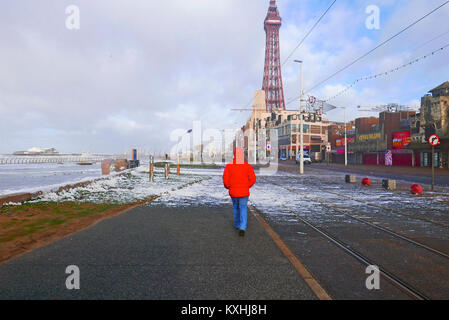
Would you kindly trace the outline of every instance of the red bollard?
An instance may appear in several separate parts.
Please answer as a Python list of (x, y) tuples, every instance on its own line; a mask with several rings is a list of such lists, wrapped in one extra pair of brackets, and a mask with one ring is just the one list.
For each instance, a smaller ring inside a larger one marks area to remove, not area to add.
[(422, 195), (423, 191), (423, 189), (421, 185), (415, 184), (411, 186), (411, 193), (415, 195)]
[(370, 186), (371, 184), (371, 180), (368, 178), (364, 178), (362, 181), (362, 185), (366, 186)]

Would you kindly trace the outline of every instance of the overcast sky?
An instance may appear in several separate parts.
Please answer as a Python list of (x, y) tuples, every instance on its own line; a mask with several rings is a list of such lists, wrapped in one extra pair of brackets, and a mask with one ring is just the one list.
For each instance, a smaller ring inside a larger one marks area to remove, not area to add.
[[(248, 108), (255, 91), (262, 86), (265, 38), (263, 23), (270, 0), (38, 0), (5, 0), (0, 2), (0, 117), (0, 153), (10, 153), (35, 146), (54, 147), (62, 152), (123, 152), (135, 147), (153, 152), (168, 151), (175, 144), (168, 139), (174, 129), (191, 129), (193, 120), (201, 120), (204, 128), (228, 129), (242, 126), (250, 113), (234, 112), (231, 108)], [(291, 62), (294, 58), (304, 60), (304, 87), (306, 91), (314, 85), (445, 1), (441, 0), (389, 0), (349, 1), (339, 0), (307, 40), (284, 67), (283, 74), (286, 100), (299, 94), (299, 66)], [(359, 77), (385, 71), (403, 64), (449, 43), (449, 4), (434, 14), (374, 53), (310, 93), (320, 98), (330, 97)], [(351, 119), (369, 114), (356, 113), (356, 105), (366, 106), (394, 102), (416, 105), (426, 92), (449, 79), (448, 50), (384, 78), (361, 83), (342, 96), (332, 101), (335, 105), (349, 107)], [(281, 34), (281, 60), (285, 59), (332, 1), (316, 0), (277, 0), (283, 23)], [(66, 29), (66, 8), (71, 4), (80, 8), (80, 30)], [(365, 24), (368, 15), (365, 11), (370, 4), (380, 7), (380, 30), (368, 30)], [(342, 120), (342, 112), (336, 110), (326, 116), (331, 120)], [(297, 103), (291, 103), (288, 108), (298, 108)]]

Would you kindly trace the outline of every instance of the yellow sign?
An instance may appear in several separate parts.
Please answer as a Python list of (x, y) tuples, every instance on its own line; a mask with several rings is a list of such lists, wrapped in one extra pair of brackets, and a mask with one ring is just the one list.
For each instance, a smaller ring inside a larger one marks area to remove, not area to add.
[(364, 141), (373, 140), (377, 140), (381, 138), (381, 134), (379, 133), (374, 133), (370, 134), (366, 134), (358, 135), (358, 141)]

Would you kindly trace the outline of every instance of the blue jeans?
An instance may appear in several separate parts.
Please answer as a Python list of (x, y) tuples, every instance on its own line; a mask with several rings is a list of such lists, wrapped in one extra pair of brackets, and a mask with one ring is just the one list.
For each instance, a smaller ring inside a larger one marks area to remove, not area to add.
[(233, 207), (234, 221), (234, 225), (235, 227), (245, 231), (247, 227), (247, 205), (249, 197), (232, 197)]

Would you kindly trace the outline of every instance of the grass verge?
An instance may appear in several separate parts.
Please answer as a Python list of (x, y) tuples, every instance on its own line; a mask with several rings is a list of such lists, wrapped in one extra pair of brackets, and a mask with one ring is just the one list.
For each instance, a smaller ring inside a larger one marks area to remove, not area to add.
[(24, 202), (20, 205), (13, 205), (0, 207), (0, 264), (4, 263), (34, 249), (38, 248), (70, 235), (88, 228), (105, 219), (114, 217), (135, 208), (151, 202), (173, 191), (182, 189), (211, 178), (205, 178), (196, 180), (174, 188), (158, 195), (152, 195), (145, 199), (128, 204), (110, 203), (106, 203), (98, 204), (86, 202)]
[(89, 227), (106, 218), (115, 216), (141, 204), (141, 203), (123, 205), (117, 204), (102, 204), (67, 202), (60, 203), (54, 202), (43, 202), (41, 203), (25, 203), (19, 206), (5, 206), (0, 209), (0, 263), (3, 263), (22, 254)]

